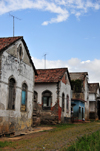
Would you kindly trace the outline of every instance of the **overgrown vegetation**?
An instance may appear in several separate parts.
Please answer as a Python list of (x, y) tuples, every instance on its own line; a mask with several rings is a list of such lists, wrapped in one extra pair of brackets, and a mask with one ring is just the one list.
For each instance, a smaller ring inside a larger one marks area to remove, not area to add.
[[(67, 150), (69, 146), (72, 147), (71, 144), (75, 145), (77, 149), (78, 147), (78, 145), (73, 143), (77, 141), (77, 137), (81, 137), (85, 135), (90, 135), (98, 130), (100, 130), (100, 121), (96, 122), (88, 123), (81, 124), (83, 123), (77, 124), (60, 124), (52, 126), (54, 129), (49, 131), (36, 133), (32, 133), (28, 135), (23, 136), (19, 136), (22, 138), (20, 140), (19, 137), (12, 140), (11, 145), (10, 142), (4, 143), (4, 146), (0, 147), (0, 151), (4, 150), (7, 151), (15, 150), (18, 151), (22, 150), (23, 151), (27, 151), (31, 150), (38, 151), (48, 151), (55, 150), (64, 151), (68, 151)], [(84, 145), (86, 145), (87, 141), (85, 144), (83, 143), (79, 149), (80, 150), (76, 150), (72, 148), (71, 147), (69, 151), (82, 151)], [(91, 144), (95, 143), (94, 144), (97, 149), (96, 144), (97, 139), (99, 141), (97, 134)], [(5, 138), (5, 139), (9, 141), (9, 138)], [(91, 141), (88, 137), (88, 139), (91, 143)], [(89, 136), (85, 136), (86, 138)], [(83, 139), (84, 140), (85, 140), (84, 136)], [(81, 140), (80, 142), (79, 144), (81, 144)], [(92, 151), (95, 151), (95, 149), (93, 148), (94, 150)], [(99, 148), (98, 151), (100, 150)], [(88, 149), (87, 151), (89, 151)], [(100, 135), (100, 132), (99, 133)], [(85, 148), (84, 150), (85, 151)]]
[(71, 146), (67, 149), (64, 149), (64, 151), (99, 151), (100, 149), (100, 130), (94, 133), (89, 136), (86, 136), (86, 135), (81, 138), (78, 138), (78, 141)]
[(0, 147), (4, 147), (9, 146), (12, 142), (5, 141), (3, 142), (0, 141)]
[(82, 91), (83, 81), (78, 79), (76, 80), (71, 80), (72, 85), (74, 92), (81, 93)]

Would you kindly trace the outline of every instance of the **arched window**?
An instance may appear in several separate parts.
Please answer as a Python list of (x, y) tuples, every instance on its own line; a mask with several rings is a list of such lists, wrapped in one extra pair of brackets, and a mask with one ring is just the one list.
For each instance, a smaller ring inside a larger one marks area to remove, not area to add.
[(66, 107), (68, 113), (69, 111), (69, 96), (67, 94), (66, 101)]
[(42, 94), (42, 105), (43, 109), (51, 109), (51, 106), (52, 94), (50, 91), (44, 91)]
[(22, 91), (21, 104), (21, 111), (26, 111), (27, 99), (27, 87), (26, 83), (23, 83), (22, 87)]
[(12, 77), (9, 81), (9, 94), (8, 105), (8, 109), (13, 109), (11, 110), (15, 109), (15, 98), (16, 96), (15, 91), (15, 87), (16, 83), (14, 79)]
[(64, 113), (64, 93), (62, 93), (62, 110)]

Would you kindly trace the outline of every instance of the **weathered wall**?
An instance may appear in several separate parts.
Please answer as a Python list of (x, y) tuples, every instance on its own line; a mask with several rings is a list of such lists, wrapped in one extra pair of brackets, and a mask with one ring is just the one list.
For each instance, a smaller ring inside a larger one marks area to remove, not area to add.
[(77, 93), (73, 92), (72, 97), (72, 99), (80, 100), (81, 101), (85, 101), (85, 120), (89, 120), (89, 96), (88, 83), (88, 77), (85, 76), (83, 80), (83, 82), (82, 86), (83, 84), (82, 88), (82, 92), (81, 93)]
[[(68, 77), (67, 72), (65, 73), (66, 75), (66, 77), (65, 76), (65, 74), (64, 77), (63, 76), (62, 81), (60, 83), (60, 90), (59, 97), (60, 107), (62, 107), (62, 94), (63, 92), (65, 97), (64, 100), (64, 112), (61, 112), (62, 123), (64, 120), (70, 119), (68, 118), (71, 118), (71, 87)], [(66, 98), (67, 100), (67, 94), (69, 97), (69, 101), (68, 108), (69, 108), (67, 111), (67, 103), (66, 105), (67, 101)], [(64, 81), (64, 78), (67, 78), (65, 79)]]
[(89, 111), (91, 112), (95, 112), (95, 101), (90, 101), (89, 104)]
[(88, 81), (87, 77), (85, 77), (84, 84), (85, 88), (84, 86), (84, 91), (85, 99), (83, 100), (87, 101), (85, 103), (85, 120), (89, 120), (89, 94), (88, 85)]
[[(2, 59), (1, 69), (2, 71), (0, 85), (0, 125), (0, 133), (10, 132), (13, 131), (17, 131), (29, 128), (31, 127), (32, 120), (33, 104), (33, 99), (34, 81), (33, 83), (34, 76), (34, 72), (29, 59), (27, 55), (27, 53), (22, 42), (21, 41), (17, 41), (16, 44), (10, 47), (4, 52), (1, 59)], [(16, 82), (16, 86), (15, 105), (15, 109), (13, 110), (8, 110), (8, 106), (9, 88), (9, 79), (10, 77), (14, 78)], [(21, 112), (21, 101), (22, 85), (24, 82), (26, 83), (28, 87), (27, 94), (27, 107), (26, 112)], [(19, 59), (19, 54), (17, 50), (17, 49), (20, 43), (21, 44), (23, 53), (22, 54), (22, 60)]]
[[(65, 74), (62, 79), (62, 81), (60, 81), (59, 86), (59, 96), (57, 93), (58, 89), (57, 88), (57, 83), (53, 83), (45, 84), (43, 83), (39, 84), (35, 84), (35, 90), (38, 94), (38, 96), (37, 103), (38, 101), (37, 109), (37, 113), (38, 117), (40, 114), (40, 120), (38, 119), (39, 123), (41, 121), (45, 121), (45, 123), (49, 123), (49, 122), (53, 123), (57, 123), (57, 122), (62, 120), (63, 123), (65, 118), (69, 120), (71, 116), (71, 88), (69, 80), (67, 74), (67, 72), (65, 73), (66, 75), (66, 77)], [(42, 93), (46, 90), (48, 90), (52, 92), (52, 99), (51, 110), (43, 110), (42, 107)], [(63, 92), (65, 96), (64, 102), (65, 106), (64, 104), (64, 112), (62, 112), (62, 94)], [(66, 105), (67, 107), (66, 102), (66, 98), (68, 94), (69, 98), (69, 102), (68, 107), (69, 105), (69, 110), (67, 110)]]
[(52, 93), (52, 106), (54, 106), (56, 101), (57, 101), (57, 85), (58, 84), (54, 83), (49, 84), (51, 83), (46, 84), (42, 83), (44, 84), (35, 84), (35, 87), (34, 88), (37, 93), (38, 91), (38, 104), (42, 104), (42, 92), (46, 91), (47, 90), (51, 91)]
[(73, 99), (85, 100), (84, 99), (84, 93), (74, 93), (73, 91)]
[(96, 101), (89, 101), (89, 119), (96, 119)]
[[(77, 100), (72, 101), (76, 104), (73, 108), (73, 113), (74, 121), (82, 121), (85, 116), (85, 103), (78, 100)], [(83, 109), (83, 118), (82, 115), (82, 107)], [(80, 113), (79, 110), (79, 106), (80, 108)]]
[[(59, 105), (57, 101), (57, 84), (55, 83), (51, 83), (53, 84), (35, 84), (35, 90), (38, 94), (36, 107), (35, 105), (33, 111), (34, 109), (34, 113), (36, 109), (37, 118), (36, 123), (37, 124), (39, 124), (41, 122), (46, 124), (50, 123), (53, 124), (57, 123), (58, 119), (58, 107)], [(42, 93), (47, 90), (48, 90), (51, 92), (52, 92), (52, 98), (51, 103), (52, 101), (51, 106), (51, 110), (43, 110), (42, 107)], [(34, 123), (33, 124), (34, 126)]]
[(96, 94), (94, 93), (89, 93), (89, 119), (94, 119), (98, 118), (98, 113), (97, 100), (97, 96), (99, 96), (99, 91), (98, 89)]
[(89, 94), (89, 101), (94, 101), (95, 100), (96, 102), (95, 94)]

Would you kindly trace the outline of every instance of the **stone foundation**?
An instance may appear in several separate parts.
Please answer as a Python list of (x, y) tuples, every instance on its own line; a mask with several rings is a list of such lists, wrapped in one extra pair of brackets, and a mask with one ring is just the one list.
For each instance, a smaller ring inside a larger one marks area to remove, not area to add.
[(31, 128), (31, 125), (32, 121), (33, 120), (29, 119), (25, 120), (27, 119), (23, 120), (18, 118), (10, 117), (0, 117), (0, 133), (1, 135), (4, 134), (14, 133), (20, 131), (22, 131), (23, 129), (23, 131)]

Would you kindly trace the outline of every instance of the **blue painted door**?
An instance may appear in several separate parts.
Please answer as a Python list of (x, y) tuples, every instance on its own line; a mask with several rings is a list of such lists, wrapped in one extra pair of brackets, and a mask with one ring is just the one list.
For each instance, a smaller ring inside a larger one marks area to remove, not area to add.
[(25, 105), (26, 97), (26, 91), (22, 91), (22, 104)]

